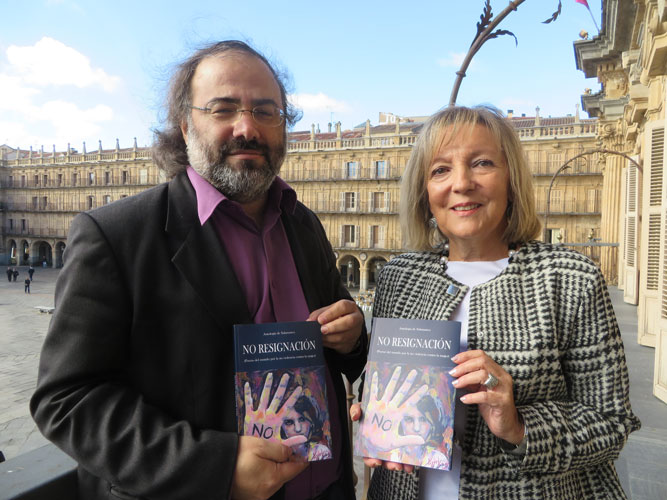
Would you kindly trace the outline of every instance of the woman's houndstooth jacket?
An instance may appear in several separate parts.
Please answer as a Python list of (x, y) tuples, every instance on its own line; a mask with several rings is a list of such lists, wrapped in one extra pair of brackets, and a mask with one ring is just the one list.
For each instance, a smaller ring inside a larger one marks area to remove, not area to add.
[[(527, 444), (525, 456), (503, 452), (474, 405), (468, 408), (459, 494), (460, 499), (552, 500), (626, 499), (613, 465), (630, 432), (639, 429), (640, 423), (630, 408), (628, 375), (622, 341), (605, 282), (598, 268), (585, 256), (559, 246), (530, 242), (522, 246), (499, 276), (473, 289), (470, 299), (468, 341), (469, 349), (482, 349), (513, 377), (515, 404), (525, 423)], [(449, 277), (441, 268), (438, 254), (424, 252), (400, 255), (384, 266), (378, 282), (373, 313), (375, 317), (426, 319), (449, 319), (468, 288)], [(373, 500), (404, 500), (417, 498), (419, 475), (375, 469), (368, 497)]]

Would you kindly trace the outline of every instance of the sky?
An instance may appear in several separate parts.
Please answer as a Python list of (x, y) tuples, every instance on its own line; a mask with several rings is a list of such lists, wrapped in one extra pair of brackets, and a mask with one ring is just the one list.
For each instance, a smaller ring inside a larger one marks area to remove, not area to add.
[[(289, 75), (289, 97), (304, 113), (294, 130), (310, 130), (312, 123), (325, 132), (328, 122), (340, 122), (345, 131), (369, 120), (376, 125), (380, 111), (402, 116), (430, 115), (448, 103), (457, 70), (474, 37), (486, 0), (347, 1), (191, 0), (0, 0), (0, 144), (27, 149), (63, 150), (69, 145), (79, 151), (96, 151), (100, 140), (104, 149), (114, 148), (117, 138), (121, 148), (152, 144), (153, 130), (163, 125), (165, 92), (173, 67), (205, 43), (234, 38), (248, 42)], [(505, 111), (533, 116), (538, 105), (542, 116), (572, 115), (586, 87), (595, 92), (601, 87), (595, 79), (587, 79), (576, 68), (573, 44), (583, 29), (593, 38), (601, 21), (601, 0), (587, 0), (593, 14), (574, 0), (562, 0), (562, 13), (554, 23), (542, 24), (558, 8), (558, 0), (526, 0), (498, 26), (517, 35), (518, 46), (510, 35), (489, 40), (475, 56), (459, 91), (458, 105), (492, 104)], [(500, 14), (510, 0), (490, 0), (494, 14)]]

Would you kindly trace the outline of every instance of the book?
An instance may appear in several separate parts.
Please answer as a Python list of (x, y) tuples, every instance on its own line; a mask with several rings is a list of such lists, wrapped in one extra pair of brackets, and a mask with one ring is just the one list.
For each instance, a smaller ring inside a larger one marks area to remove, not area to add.
[(323, 353), (321, 327), (316, 321), (234, 325), (235, 367), (235, 386), (238, 430), (239, 434), (259, 437), (291, 446), (296, 456), (305, 461), (318, 461), (332, 458), (331, 432), (326, 390), (325, 360)]
[(450, 470), (451, 464), (455, 401), (455, 390), (452, 384), (453, 378), (447, 373), (456, 364), (450, 359), (460, 351), (460, 322), (442, 321), (374, 318), (373, 322), (362, 404), (362, 418), (354, 445), (355, 455), (443, 470)]

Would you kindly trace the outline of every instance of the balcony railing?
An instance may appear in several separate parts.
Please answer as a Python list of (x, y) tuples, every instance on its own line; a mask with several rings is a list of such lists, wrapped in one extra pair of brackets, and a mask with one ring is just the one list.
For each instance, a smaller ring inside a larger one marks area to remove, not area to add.
[(288, 153), (292, 153), (302, 151), (321, 151), (341, 149), (385, 148), (391, 148), (399, 146), (412, 146), (416, 141), (418, 135), (412, 134), (407, 135), (398, 135), (378, 136), (360, 137), (345, 139), (309, 140), (289, 142), (287, 148)]
[(394, 214), (398, 213), (398, 201), (393, 201), (376, 206), (371, 202), (357, 202), (352, 206), (347, 206), (339, 201), (328, 201), (320, 201), (308, 204), (311, 209), (317, 213), (348, 213), (352, 214), (356, 213), (363, 214), (367, 214), (371, 213), (376, 214)]
[(65, 154), (59, 153), (54, 156), (50, 154), (44, 157), (39, 153), (33, 153), (32, 157), (12, 160), (5, 160), (8, 167), (39, 165), (56, 165), (78, 163), (110, 162), (121, 161), (130, 161), (138, 159), (143, 159), (150, 160), (152, 157), (150, 148), (142, 148), (135, 151), (122, 151), (104, 152), (100, 153), (96, 152), (83, 154)]
[(56, 202), (49, 202), (45, 205), (41, 202), (36, 206), (29, 202), (8, 202), (4, 204), (5, 211), (24, 212), (72, 212), (76, 213), (105, 205), (102, 201), (95, 201), (90, 207), (87, 200), (80, 203)]
[[(599, 215), (601, 211), (601, 200), (565, 200), (558, 202), (554, 202), (552, 198), (549, 208), (549, 215)], [(537, 199), (537, 209), (539, 214), (544, 215), (546, 212), (546, 200), (542, 199)]]
[(159, 174), (149, 174), (144, 182), (139, 182), (138, 176), (130, 176), (124, 183), (120, 178), (111, 179), (109, 183), (105, 182), (104, 179), (95, 180), (92, 184), (85, 179), (80, 179), (74, 184), (69, 180), (60, 182), (56, 179), (45, 182), (25, 181), (23, 182), (19, 179), (14, 179), (10, 183), (8, 179), (3, 181), (1, 187), (18, 189), (22, 188), (27, 189), (31, 189), (78, 188), (100, 188), (105, 187), (112, 188), (132, 186), (143, 186), (148, 187), (159, 183)]
[(350, 173), (344, 170), (340, 167), (334, 168), (306, 169), (292, 163), (285, 166), (281, 172), (281, 176), (286, 182), (305, 181), (346, 181), (375, 180), (379, 181), (386, 180), (395, 180), (399, 179), (403, 172), (403, 168), (395, 166), (387, 167), (379, 175), (375, 166), (361, 167), (357, 167), (356, 172)]
[(353, 242), (349, 242), (339, 237), (335, 238), (329, 237), (329, 240), (333, 248), (341, 253), (346, 250), (365, 251), (373, 250), (376, 251), (387, 251), (397, 253), (402, 252), (400, 240), (395, 238), (385, 238), (376, 242), (371, 241), (367, 238), (358, 239)]
[(24, 229), (15, 227), (13, 228), (5, 227), (3, 230), (6, 236), (21, 236), (33, 238), (48, 237), (52, 237), (62, 239), (66, 239), (68, 230), (65, 228), (37, 228), (31, 227)]
[(78, 496), (77, 489), (76, 463), (69, 457), (53, 445), (49, 444), (16, 457), (0, 464), (0, 498), (10, 500), (76, 500)]
[[(602, 175), (601, 165), (597, 162), (592, 162), (588, 163), (583, 163), (579, 165), (574, 165), (569, 169), (565, 170), (558, 175), (561, 176), (595, 175)], [(563, 165), (561, 164), (555, 164), (552, 162), (529, 162), (529, 167), (533, 175), (538, 176), (553, 176), (556, 171)]]

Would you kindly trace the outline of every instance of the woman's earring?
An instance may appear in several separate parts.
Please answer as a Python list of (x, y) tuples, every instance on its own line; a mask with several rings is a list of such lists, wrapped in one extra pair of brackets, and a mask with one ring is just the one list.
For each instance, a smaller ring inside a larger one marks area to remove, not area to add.
[(438, 227), (437, 221), (435, 217), (431, 217), (428, 221), (428, 224), (429, 228), (433, 229), (437, 229)]

